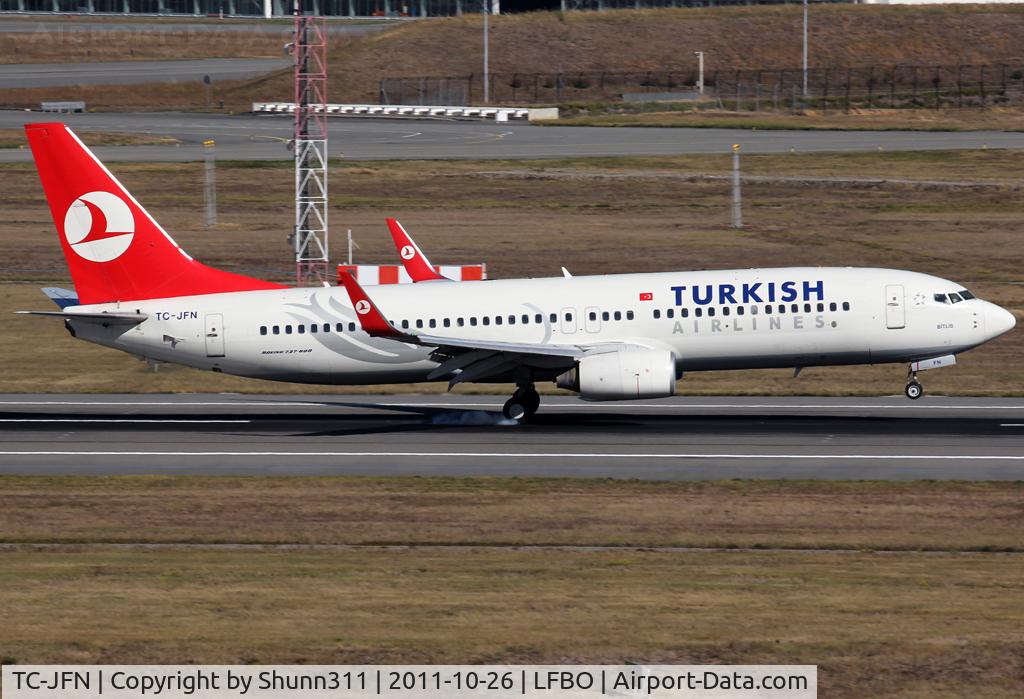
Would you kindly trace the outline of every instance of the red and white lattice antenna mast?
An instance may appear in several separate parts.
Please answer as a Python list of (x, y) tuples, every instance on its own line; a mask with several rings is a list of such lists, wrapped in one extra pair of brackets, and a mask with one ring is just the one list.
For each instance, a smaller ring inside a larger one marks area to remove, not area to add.
[(294, 54), (295, 124), (294, 145), (295, 167), (295, 216), (294, 245), (296, 268), (296, 278), (298, 286), (319, 285), (328, 280), (328, 259), (327, 128), (325, 111), (327, 78), (327, 34), (325, 17), (303, 15), (301, 0), (295, 0), (293, 8), (294, 20)]

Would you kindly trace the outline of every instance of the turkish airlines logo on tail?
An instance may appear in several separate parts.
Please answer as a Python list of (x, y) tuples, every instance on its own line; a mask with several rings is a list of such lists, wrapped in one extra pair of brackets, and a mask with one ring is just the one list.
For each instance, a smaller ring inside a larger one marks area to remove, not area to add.
[(111, 192), (93, 191), (78, 197), (67, 210), (64, 221), (64, 236), (73, 251), (82, 258), (94, 262), (107, 262), (117, 259), (128, 249), (134, 237), (135, 225), (133, 214), (125, 201)]
[(370, 311), (371, 307), (369, 302), (365, 299), (357, 302), (354, 307), (357, 313), (361, 315), (365, 315)]
[(412, 245), (406, 245), (401, 248), (400, 254), (402, 258), (406, 260), (410, 260), (415, 257), (415, 250)]

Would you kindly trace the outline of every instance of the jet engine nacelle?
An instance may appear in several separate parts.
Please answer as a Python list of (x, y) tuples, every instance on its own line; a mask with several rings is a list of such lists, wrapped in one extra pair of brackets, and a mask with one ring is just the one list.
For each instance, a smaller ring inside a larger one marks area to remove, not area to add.
[(587, 356), (580, 360), (575, 368), (559, 376), (555, 382), (558, 387), (578, 392), (584, 400), (598, 401), (669, 397), (675, 394), (677, 375), (674, 355), (668, 350), (659, 350), (638, 349), (617, 351)]

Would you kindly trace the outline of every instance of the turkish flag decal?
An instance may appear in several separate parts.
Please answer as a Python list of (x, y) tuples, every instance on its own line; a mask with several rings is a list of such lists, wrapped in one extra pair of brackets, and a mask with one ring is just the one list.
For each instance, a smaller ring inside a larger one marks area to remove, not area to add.
[(653, 293), (647, 292), (643, 292), (639, 294), (639, 301), (653, 301)]

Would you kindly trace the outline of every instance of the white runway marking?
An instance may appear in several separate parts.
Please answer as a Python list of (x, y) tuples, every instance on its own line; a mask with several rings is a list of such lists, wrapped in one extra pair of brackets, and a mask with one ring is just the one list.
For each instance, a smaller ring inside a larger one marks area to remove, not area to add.
[(46, 451), (0, 451), (0, 456), (207, 456), (230, 457), (418, 457), (545, 459), (620, 459), (624, 458), (643, 459), (740, 459), (847, 460), (977, 460), (1024, 461), (1024, 455), (981, 455), (837, 454), (740, 454), (718, 453), (655, 453), (647, 454), (625, 453), (556, 453), (444, 452), (302, 451)]
[(0, 422), (5, 423), (152, 423), (161, 424), (165, 423), (184, 424), (227, 424), (252, 423), (251, 419), (151, 419), (105, 418), (96, 419), (90, 418), (0, 418)]

